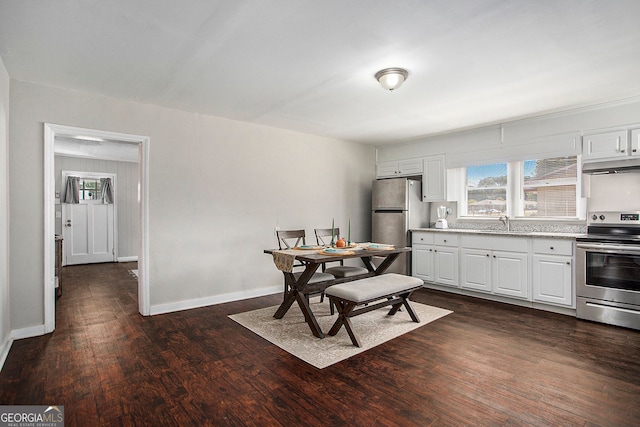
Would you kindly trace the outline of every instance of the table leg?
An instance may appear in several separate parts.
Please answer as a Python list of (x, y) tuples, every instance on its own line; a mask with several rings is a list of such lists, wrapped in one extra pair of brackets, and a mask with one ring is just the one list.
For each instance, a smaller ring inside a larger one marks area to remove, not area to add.
[(372, 257), (361, 257), (362, 261), (367, 269), (371, 272), (373, 272), (377, 275), (383, 274), (389, 267), (398, 257), (401, 254), (397, 253), (393, 253), (385, 257), (382, 263), (381, 263), (376, 269), (372, 263)]
[(305, 320), (309, 326), (314, 336), (323, 339), (324, 335), (315, 317), (312, 312), (306, 297), (302, 292), (296, 291), (296, 300), (305, 318)]
[(308, 324), (314, 336), (321, 338), (325, 338), (318, 324), (316, 319), (311, 310), (304, 292), (309, 281), (318, 268), (320, 264), (308, 264), (303, 272), (296, 281), (293, 273), (284, 273), (286, 282), (289, 284), (289, 290), (285, 296), (284, 300), (275, 313), (273, 318), (281, 319), (291, 307), (294, 301), (297, 302), (305, 318), (306, 323)]

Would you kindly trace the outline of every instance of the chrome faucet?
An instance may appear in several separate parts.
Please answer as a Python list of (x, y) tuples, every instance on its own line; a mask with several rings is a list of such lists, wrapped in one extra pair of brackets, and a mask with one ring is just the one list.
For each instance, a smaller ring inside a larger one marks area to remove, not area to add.
[(510, 232), (510, 220), (508, 216), (506, 215), (502, 216), (500, 216), (499, 219), (506, 227), (507, 228), (507, 232)]

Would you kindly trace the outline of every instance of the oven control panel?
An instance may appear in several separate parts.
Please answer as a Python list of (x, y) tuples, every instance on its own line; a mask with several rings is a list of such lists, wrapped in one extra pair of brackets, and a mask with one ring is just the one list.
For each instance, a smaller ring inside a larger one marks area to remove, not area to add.
[(640, 225), (640, 211), (626, 211), (622, 212), (618, 211), (602, 211), (600, 212), (590, 212), (588, 215), (588, 225)]

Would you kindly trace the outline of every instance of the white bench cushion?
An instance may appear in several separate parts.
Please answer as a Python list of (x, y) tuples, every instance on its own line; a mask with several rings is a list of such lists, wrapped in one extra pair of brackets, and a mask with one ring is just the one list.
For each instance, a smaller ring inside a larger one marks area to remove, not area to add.
[(373, 300), (377, 298), (381, 298), (401, 292), (415, 287), (422, 286), (424, 282), (420, 279), (413, 277), (392, 273), (362, 279), (347, 283), (330, 286), (325, 290), (325, 294), (356, 303)]

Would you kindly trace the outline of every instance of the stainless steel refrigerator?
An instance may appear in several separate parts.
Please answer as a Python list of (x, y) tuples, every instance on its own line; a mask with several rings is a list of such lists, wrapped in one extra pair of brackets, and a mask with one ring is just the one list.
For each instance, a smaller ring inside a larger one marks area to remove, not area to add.
[[(390, 244), (400, 247), (410, 246), (409, 230), (416, 228), (429, 228), (429, 203), (422, 202), (421, 181), (407, 178), (393, 178), (373, 181), (372, 196), (372, 242)], [(401, 254), (399, 258), (393, 263), (387, 272), (392, 272), (410, 275), (410, 254)]]

